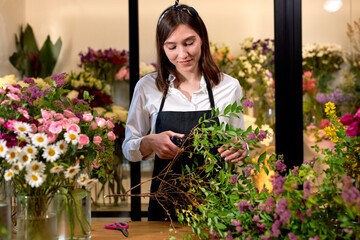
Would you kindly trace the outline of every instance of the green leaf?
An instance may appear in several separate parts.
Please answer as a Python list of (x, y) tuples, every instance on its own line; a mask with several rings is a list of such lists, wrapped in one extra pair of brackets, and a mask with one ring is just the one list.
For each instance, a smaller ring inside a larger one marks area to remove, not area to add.
[(266, 157), (266, 152), (265, 152), (261, 154), (258, 159), (258, 164), (263, 163), (265, 161)]
[(263, 168), (266, 174), (269, 175), (269, 169), (265, 166), (263, 166)]
[(210, 172), (213, 168), (214, 167), (214, 163), (212, 163), (208, 165), (205, 170), (206, 173)]
[(229, 105), (225, 108), (224, 113), (224, 114), (228, 114), (231, 110), (231, 105)]
[(55, 67), (61, 49), (62, 43), (61, 39), (59, 38), (55, 44), (55, 45), (51, 42), (50, 37), (50, 36), (48, 36), (41, 49), (39, 53), (40, 67), (40, 77), (44, 78), (51, 75)]
[[(30, 25), (28, 23), (27, 26), (25, 29), (25, 31), (20, 33), (20, 44), (22, 44), (23, 49), (26, 55), (30, 53), (35, 53), (39, 51), (33, 31)], [(21, 26), (21, 30), (22, 32), (22, 28)]]
[(76, 189), (70, 191), (70, 192), (74, 199), (78, 201), (85, 198), (90, 192), (84, 189), (80, 188), (76, 188)]
[(227, 229), (227, 226), (220, 222), (217, 222), (215, 226), (219, 229), (223, 230)]

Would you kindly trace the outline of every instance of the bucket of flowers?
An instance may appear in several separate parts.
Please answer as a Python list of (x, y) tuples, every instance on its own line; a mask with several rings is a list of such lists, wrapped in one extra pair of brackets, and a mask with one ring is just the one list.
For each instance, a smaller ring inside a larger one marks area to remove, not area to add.
[(90, 235), (90, 222), (77, 201), (90, 197), (88, 189), (98, 181), (91, 177), (92, 163), (102, 164), (111, 159), (114, 146), (115, 135), (112, 131), (114, 127), (112, 120), (98, 117), (96, 112), (92, 113), (89, 104), (90, 99), (85, 91), (84, 100), (75, 98), (71, 99), (64, 97), (68, 90), (64, 89), (66, 74), (60, 74), (44, 80), (48, 83), (48, 87), (39, 87), (34, 79), (26, 78), (14, 85), (4, 84), (0, 91), (0, 155), (1, 167), (5, 169), (5, 180), (12, 182), (17, 199), (17, 239), (57, 239), (59, 224), (59, 214), (54, 207), (57, 203), (57, 196), (62, 196), (66, 203), (62, 210), (66, 212), (68, 217), (67, 222), (69, 239), (76, 234), (76, 225), (79, 225), (81, 231), (80, 235)]

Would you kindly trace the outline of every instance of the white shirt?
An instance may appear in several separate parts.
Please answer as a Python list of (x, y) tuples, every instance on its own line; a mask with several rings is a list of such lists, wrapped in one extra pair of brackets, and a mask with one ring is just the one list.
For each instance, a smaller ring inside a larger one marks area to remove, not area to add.
[[(122, 145), (123, 153), (126, 159), (135, 162), (143, 160), (152, 160), (155, 156), (155, 153), (150, 154), (144, 159), (139, 149), (143, 137), (150, 133), (151, 134), (155, 133), (155, 125), (163, 94), (157, 89), (155, 81), (157, 73), (150, 73), (139, 80), (135, 87), (127, 119), (125, 133), (125, 139)], [(174, 87), (175, 76), (171, 75), (169, 77), (170, 85), (162, 111), (198, 111), (211, 109), (207, 88), (204, 76), (200, 79), (200, 89), (192, 94), (191, 101), (180, 91)], [(236, 101), (239, 105), (243, 96), (241, 87), (238, 80), (222, 73), (222, 79), (219, 84), (212, 89), (215, 103), (215, 109), (219, 108), (221, 114), (227, 105), (232, 104)], [(231, 117), (229, 118), (219, 117), (220, 123), (225, 122), (232, 125), (236, 128), (240, 128), (245, 129), (243, 115), (239, 114), (240, 118)]]

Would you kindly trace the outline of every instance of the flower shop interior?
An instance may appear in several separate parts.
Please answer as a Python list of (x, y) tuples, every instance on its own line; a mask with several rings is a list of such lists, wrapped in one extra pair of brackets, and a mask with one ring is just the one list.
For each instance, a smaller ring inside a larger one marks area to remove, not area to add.
[[(135, 239), (331, 239), (360, 239), (360, 195), (359, 191), (360, 137), (360, 0), (256, 0), (183, 0), (179, 2), (196, 8), (205, 23), (209, 34), (211, 53), (221, 71), (239, 80), (245, 97), (252, 103), (229, 107), (230, 112), (243, 111), (246, 130), (239, 132), (248, 140), (249, 154), (244, 163), (234, 164), (211, 162), (203, 169), (186, 172), (188, 178), (177, 180), (188, 187), (180, 192), (188, 201), (179, 206), (176, 222), (152, 224), (146, 220), (153, 166), (153, 162), (130, 163), (122, 154), (122, 145), (129, 106), (136, 82), (146, 74), (156, 71), (156, 52), (155, 31), (160, 14), (175, 1), (149, 0), (0, 0), (0, 158), (1, 162), (0, 209), (0, 239), (104, 239), (128, 237)], [(29, 215), (43, 214), (48, 211), (54, 212), (54, 220), (47, 219), (43, 225), (30, 219)], [(206, 171), (208, 182), (186, 180), (201, 178), (202, 174), (195, 175), (196, 171)], [(31, 229), (51, 229), (37, 236)], [(33, 200), (38, 195), (50, 197)]]

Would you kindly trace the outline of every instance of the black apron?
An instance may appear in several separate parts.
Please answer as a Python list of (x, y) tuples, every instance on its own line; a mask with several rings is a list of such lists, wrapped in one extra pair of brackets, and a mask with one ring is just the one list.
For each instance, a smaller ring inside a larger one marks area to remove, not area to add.
[[(199, 119), (206, 114), (207, 118), (211, 118), (211, 110), (182, 112), (172, 111), (162, 111), (164, 104), (167, 92), (166, 90), (160, 106), (159, 112), (156, 120), (155, 133), (157, 134), (166, 131), (171, 131), (188, 135), (193, 127), (198, 124)], [(168, 216), (165, 212), (163, 208), (159, 203), (157, 199), (150, 198), (149, 202), (148, 217), (148, 221), (160, 221), (169, 220)], [(186, 165), (191, 166), (193, 163), (193, 159), (189, 158), (188, 154), (182, 153), (171, 169), (171, 174), (181, 174), (182, 167)], [(161, 159), (157, 156), (155, 156), (154, 168), (152, 177), (158, 176), (169, 164), (172, 161), (168, 159)], [(209, 82), (205, 77), (211, 108), (215, 108), (213, 93)], [(170, 213), (172, 220), (177, 220), (177, 219), (173, 205), (163, 205)], [(154, 179), (151, 184), (151, 193), (155, 193), (159, 188), (160, 180)], [(204, 159), (201, 157), (196, 157), (199, 165), (204, 164)], [(217, 117), (213, 120), (219, 125), (219, 120)]]

